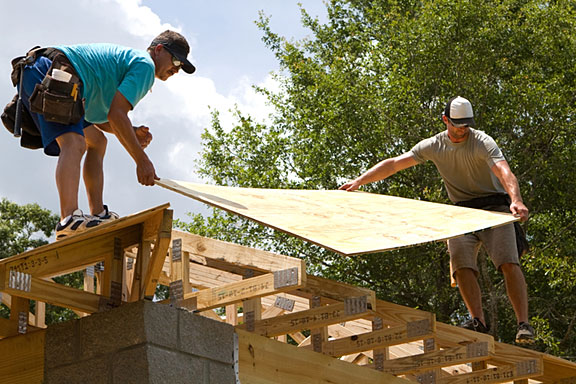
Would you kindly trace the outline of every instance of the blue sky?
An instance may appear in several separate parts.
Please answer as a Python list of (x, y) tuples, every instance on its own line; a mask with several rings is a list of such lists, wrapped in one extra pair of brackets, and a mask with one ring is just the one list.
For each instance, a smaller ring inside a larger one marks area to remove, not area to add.
[[(271, 112), (262, 97), (254, 93), (252, 85), (275, 87), (269, 73), (278, 69), (277, 61), (261, 40), (262, 33), (254, 23), (260, 10), (270, 17), (272, 31), (288, 38), (301, 39), (309, 33), (301, 26), (298, 2), (285, 0), (210, 1), (206, 0), (63, 0), (49, 2), (44, 0), (10, 1), (1, 0), (0, 5), (0, 38), (3, 48), (0, 52), (0, 102), (7, 103), (15, 92), (9, 80), (11, 58), (22, 54), (35, 45), (43, 46), (97, 42), (107, 42), (144, 49), (156, 35), (166, 29), (176, 29), (188, 38), (191, 46), (191, 57), (198, 70), (193, 76), (178, 74), (165, 82), (157, 80), (151, 92), (136, 107), (130, 115), (134, 125), (148, 125), (155, 139), (147, 150), (160, 177), (199, 182), (194, 163), (200, 149), (200, 135), (210, 122), (210, 108), (221, 110), (223, 126), (231, 126), (233, 119), (227, 111), (235, 105), (261, 121)], [(22, 149), (6, 130), (0, 127), (0, 154), (0, 196), (20, 204), (35, 203), (59, 213), (57, 193), (54, 180), (56, 159), (45, 156), (42, 152)], [(115, 138), (110, 136), (106, 161), (104, 202), (119, 214), (126, 215), (167, 202), (171, 203), (176, 217), (186, 219), (186, 212), (207, 212), (205, 205), (158, 187), (143, 187), (137, 183), (134, 163)], [(325, 4), (320, 0), (301, 0), (302, 5), (312, 15), (325, 19)], [(87, 203), (81, 186), (79, 207), (86, 211)]]

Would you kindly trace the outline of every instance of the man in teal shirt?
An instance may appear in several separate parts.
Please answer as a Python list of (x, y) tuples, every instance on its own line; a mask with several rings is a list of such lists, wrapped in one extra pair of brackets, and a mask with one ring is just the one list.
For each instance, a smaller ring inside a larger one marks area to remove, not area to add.
[[(137, 50), (112, 44), (92, 44), (54, 47), (50, 54), (40, 54), (32, 64), (25, 67), (20, 92), (25, 107), (31, 115), (41, 134), (44, 151), (47, 155), (59, 156), (56, 172), (56, 181), (60, 199), (61, 221), (56, 228), (56, 238), (58, 240), (119, 217), (103, 204), (103, 161), (108, 141), (103, 132), (114, 134), (136, 163), (138, 181), (144, 185), (153, 185), (156, 177), (154, 166), (144, 150), (153, 138), (147, 126), (133, 127), (127, 113), (150, 91), (155, 78), (165, 81), (181, 69), (190, 74), (196, 70), (188, 60), (189, 46), (184, 36), (172, 31), (165, 31), (154, 39), (146, 51)], [(32, 112), (29, 100), (37, 84), (41, 83), (47, 74), (56, 77), (52, 67), (53, 60), (64, 61), (81, 81), (78, 92), (83, 99), (85, 114), (77, 124), (65, 124), (49, 121), (44, 114)], [(78, 207), (78, 193), (81, 170), (81, 160), (86, 155), (82, 172), (91, 214), (86, 216)]]

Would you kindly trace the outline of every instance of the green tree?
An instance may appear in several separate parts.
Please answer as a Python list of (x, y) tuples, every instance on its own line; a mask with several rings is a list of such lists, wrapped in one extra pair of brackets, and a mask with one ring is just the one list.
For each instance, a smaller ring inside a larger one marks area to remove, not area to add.
[[(4, 198), (0, 202), (0, 259), (20, 254), (28, 250), (47, 244), (60, 217), (36, 204), (19, 205)], [(50, 324), (77, 317), (72, 311), (47, 304), (46, 315), (46, 323)], [(83, 285), (80, 274), (76, 273), (55, 278), (57, 282), (78, 288)], [(0, 307), (0, 317), (8, 318), (10, 311), (3, 303)], [(31, 307), (34, 312), (34, 302)]]
[[(576, 82), (576, 6), (573, 1), (505, 0), (496, 2), (484, 0), (332, 0), (327, 3), (328, 21), (323, 24), (302, 10), (302, 22), (312, 36), (299, 42), (276, 35), (263, 14), (258, 22), (264, 41), (279, 61), (282, 70), (275, 76), (281, 86), (278, 92), (259, 89), (276, 109), (269, 123), (258, 122), (236, 110), (237, 123), (232, 127), (222, 127), (216, 111), (211, 127), (203, 135), (203, 150), (198, 172), (216, 184), (248, 187), (334, 189), (384, 158), (404, 153), (418, 141), (444, 129), (439, 117), (447, 100), (454, 95), (463, 95), (474, 104), (477, 126), (495, 138), (519, 179), (524, 198), (533, 215), (526, 225), (533, 251), (523, 260), (529, 287), (531, 314), (540, 334), (540, 349), (566, 356), (576, 356), (576, 284), (573, 277), (576, 270), (575, 239), (576, 207), (574, 203), (576, 152), (575, 106)], [(305, 258), (312, 272), (375, 289), (378, 295), (387, 300), (435, 312), (440, 320), (458, 322), (467, 312), (456, 291), (449, 287), (448, 257), (443, 244), (430, 244), (414, 248), (363, 257), (344, 258), (323, 249), (216, 211), (211, 218), (192, 217), (192, 223), (178, 223), (190, 231)], [(384, 181), (365, 186), (366, 191), (440, 202), (448, 202), (440, 177), (431, 163), (406, 170)], [(512, 341), (516, 322), (506, 299), (501, 277), (487, 262), (482, 279), (489, 318), (497, 322), (497, 336), (504, 341)]]

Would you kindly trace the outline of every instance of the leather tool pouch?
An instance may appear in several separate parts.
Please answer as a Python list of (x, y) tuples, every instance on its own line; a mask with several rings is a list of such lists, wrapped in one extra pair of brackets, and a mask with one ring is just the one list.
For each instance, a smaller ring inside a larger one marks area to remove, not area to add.
[[(52, 65), (42, 83), (36, 85), (30, 99), (31, 112), (42, 114), (47, 121), (59, 123), (67, 125), (78, 123), (84, 114), (83, 100), (81, 96), (82, 83), (72, 66), (64, 54), (59, 54), (54, 57)], [(61, 81), (54, 78), (53, 74), (55, 69), (65, 72), (70, 75), (69, 81)]]

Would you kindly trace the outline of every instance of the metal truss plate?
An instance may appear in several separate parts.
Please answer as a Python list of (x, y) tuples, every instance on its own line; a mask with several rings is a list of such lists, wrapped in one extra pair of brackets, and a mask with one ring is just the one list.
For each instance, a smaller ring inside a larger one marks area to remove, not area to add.
[(182, 280), (178, 280), (176, 281), (170, 282), (169, 288), (170, 296), (170, 300), (173, 305), (178, 306), (179, 304), (183, 299), (183, 282)]
[(362, 313), (367, 311), (367, 296), (362, 296), (358, 297), (345, 298), (345, 311), (346, 315), (352, 315)]
[(275, 301), (274, 306), (282, 309), (289, 312), (292, 312), (294, 308), (295, 302), (295, 300), (289, 299), (285, 297), (277, 296)]
[(174, 262), (181, 261), (182, 259), (182, 239), (174, 239), (172, 242), (172, 261)]
[(407, 335), (409, 338), (421, 336), (430, 333), (432, 329), (430, 319), (421, 319), (423, 320), (411, 321), (406, 324), (407, 331)]
[(278, 289), (286, 287), (294, 286), (298, 284), (298, 267), (289, 268), (284, 270), (276, 271), (274, 273), (274, 289)]
[(28, 313), (26, 312), (19, 312), (18, 315), (18, 333), (21, 334), (25, 334), (27, 333), (28, 319)]
[(419, 373), (416, 377), (418, 383), (421, 384), (435, 384), (436, 380), (436, 372), (434, 371), (429, 371), (431, 372), (427, 372), (420, 374)]
[(533, 374), (538, 373), (538, 365), (536, 360), (524, 360), (526, 361), (521, 361), (516, 363), (516, 372), (518, 376), (522, 375)]
[(8, 287), (12, 289), (21, 291), (30, 292), (31, 288), (31, 283), (32, 275), (12, 270), (10, 270), (9, 275)]
[(488, 356), (488, 343), (486, 342), (476, 342), (467, 345), (467, 358), (472, 358), (484, 356)]

